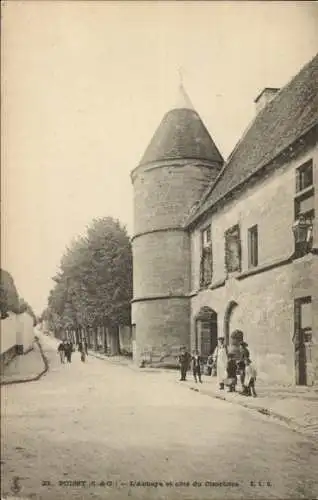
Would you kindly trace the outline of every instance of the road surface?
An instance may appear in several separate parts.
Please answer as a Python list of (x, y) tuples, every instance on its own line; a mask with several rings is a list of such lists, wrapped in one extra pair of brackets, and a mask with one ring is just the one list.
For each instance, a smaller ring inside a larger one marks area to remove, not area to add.
[(318, 498), (318, 452), (316, 443), (250, 410), (188, 390), (184, 383), (178, 382), (178, 373), (171, 373), (171, 378), (158, 373), (140, 372), (89, 356), (87, 364), (82, 363), (78, 352), (74, 354), (72, 364), (60, 365), (55, 342), (46, 338), (44, 347), (51, 366), (50, 372), (38, 382), (2, 387), (2, 497), (37, 498), (51, 500), (104, 498), (115, 499), (133, 498), (144, 499), (191, 499)]

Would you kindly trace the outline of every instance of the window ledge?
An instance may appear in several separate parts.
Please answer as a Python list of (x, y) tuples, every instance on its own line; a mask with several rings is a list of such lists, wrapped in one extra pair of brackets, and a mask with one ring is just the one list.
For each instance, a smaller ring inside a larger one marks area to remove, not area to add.
[(267, 263), (268, 264), (259, 265), (256, 267), (251, 268), (239, 274), (237, 277), (238, 280), (241, 280), (247, 277), (261, 273), (292, 262), (293, 258), (293, 256), (289, 256)]
[(298, 191), (295, 195), (295, 199), (297, 199), (297, 198), (310, 193), (314, 191), (314, 186), (313, 184), (305, 188), (300, 191)]
[(225, 279), (212, 283), (209, 287), (209, 289), (212, 290), (219, 288), (225, 285), (226, 280)]

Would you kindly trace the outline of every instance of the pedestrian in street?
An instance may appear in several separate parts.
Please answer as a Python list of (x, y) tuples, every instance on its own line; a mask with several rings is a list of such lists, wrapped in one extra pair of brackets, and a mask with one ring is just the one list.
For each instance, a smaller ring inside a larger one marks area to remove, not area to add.
[(245, 361), (249, 358), (250, 354), (248, 349), (248, 345), (246, 342), (242, 341), (240, 344), (240, 355), (239, 359), (237, 363), (238, 372), (240, 379), (242, 393), (245, 394), (246, 392), (245, 378), (246, 366)]
[(69, 342), (67, 342), (65, 346), (65, 355), (68, 363), (71, 363), (72, 354), (73, 348), (72, 344)]
[(60, 360), (62, 364), (64, 363), (65, 355), (65, 346), (64, 341), (62, 342), (58, 345), (58, 349), (57, 349), (59, 353), (60, 357)]
[(186, 381), (186, 375), (189, 368), (189, 365), (191, 360), (191, 356), (189, 352), (187, 351), (186, 347), (181, 347), (181, 352), (179, 356), (179, 361), (181, 376), (180, 381)]
[(257, 373), (255, 366), (249, 358), (248, 357), (245, 361), (246, 368), (245, 375), (245, 392), (247, 396), (251, 396), (255, 397), (257, 396), (255, 388)]
[(224, 390), (225, 381), (227, 377), (227, 366), (228, 352), (227, 347), (224, 342), (224, 337), (218, 337), (218, 344), (214, 352), (213, 357), (214, 363), (216, 367), (217, 376), (217, 380), (219, 385), (219, 390)]
[(229, 353), (228, 355), (227, 368), (227, 379), (226, 384), (228, 387), (228, 392), (235, 392), (237, 381), (237, 365), (235, 360), (233, 354)]
[(210, 353), (210, 354), (207, 359), (206, 368), (206, 375), (210, 376), (212, 375), (213, 365), (214, 367), (213, 358), (213, 353)]
[(79, 349), (78, 349), (80, 353), (80, 358), (82, 362), (85, 362), (86, 353), (85, 350), (85, 346), (84, 342), (80, 342), (79, 345)]
[(88, 343), (86, 339), (84, 342), (84, 347), (86, 356), (88, 356)]
[(195, 383), (197, 383), (197, 377), (199, 378), (199, 382), (202, 383), (201, 374), (201, 365), (202, 361), (201, 356), (200, 356), (198, 351), (194, 349), (191, 362), (192, 364), (193, 378), (194, 376)]

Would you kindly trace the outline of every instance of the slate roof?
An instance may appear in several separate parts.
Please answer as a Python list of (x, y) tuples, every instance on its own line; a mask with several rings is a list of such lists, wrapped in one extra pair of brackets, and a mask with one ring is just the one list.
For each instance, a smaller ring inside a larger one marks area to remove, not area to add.
[(188, 221), (188, 225), (195, 220), (207, 210), (215, 205), (228, 193), (273, 160), (284, 150), (292, 144), (301, 136), (311, 129), (318, 123), (318, 53), (288, 84), (279, 91), (273, 99), (258, 114), (231, 154), (218, 177), (198, 206), (197, 210)]
[(140, 165), (146, 164), (158, 161), (174, 159), (190, 159), (207, 160), (213, 162), (217, 162), (222, 165), (224, 161), (221, 155), (197, 112), (193, 108), (191, 103), (182, 86), (180, 88), (180, 98), (176, 107), (165, 114), (148, 147), (139, 164)]

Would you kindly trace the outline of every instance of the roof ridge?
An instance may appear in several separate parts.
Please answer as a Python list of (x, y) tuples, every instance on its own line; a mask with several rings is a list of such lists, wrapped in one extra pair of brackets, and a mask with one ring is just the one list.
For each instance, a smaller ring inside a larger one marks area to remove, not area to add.
[(305, 71), (307, 67), (311, 64), (316, 57), (318, 57), (318, 52), (314, 57), (301, 68), (301, 70), (291, 77), (289, 81), (279, 89), (269, 103), (257, 113), (248, 124), (244, 130), (239, 140), (237, 141), (230, 154), (224, 163), (222, 168), (216, 178), (207, 189), (207, 191), (204, 195), (199, 204), (197, 208), (198, 212), (200, 207), (204, 202), (212, 191), (224, 173), (230, 161), (234, 154), (237, 150), (240, 145), (244, 140), (249, 131), (252, 127), (259, 116), (263, 113), (266, 108), (268, 109), (269, 104), (273, 103), (280, 94), (298, 77), (301, 72)]
[[(298, 139), (310, 131), (317, 123), (317, 91), (315, 86), (318, 57), (318, 52), (280, 89), (265, 107), (256, 113), (245, 129), (241, 137), (237, 142), (216, 178), (210, 185), (204, 193), (190, 218), (189, 223), (193, 221), (221, 199), (264, 166), (272, 162), (284, 150), (289, 147)], [(236, 168), (240, 168), (235, 175)], [(275, 141), (275, 137), (281, 139)]]
[(216, 178), (207, 189), (207, 194), (206, 192), (200, 203), (198, 207), (198, 210), (213, 190), (215, 186), (218, 182), (224, 173), (230, 161), (230, 160), (241, 143), (254, 123), (258, 115), (257, 115), (252, 118), (252, 119), (248, 124), (244, 130), (242, 135), (235, 145), (232, 151), (225, 162)]
[[(228, 194), (236, 189), (242, 184), (248, 180), (254, 175), (255, 175), (255, 172), (252, 172), (244, 179), (240, 181), (231, 188), (228, 192), (223, 194), (222, 197), (220, 197), (218, 201), (220, 201)], [(292, 146), (296, 140), (300, 138), (308, 133), (318, 125), (318, 120), (317, 118), (316, 122), (309, 126), (297, 139), (293, 139), (289, 144), (287, 144), (285, 149), (287, 149)], [(260, 169), (264, 168), (272, 162), (277, 158), (277, 154), (275, 156), (265, 163), (261, 164), (259, 168)], [(196, 212), (196, 213), (192, 214), (195, 218), (197, 214), (200, 215), (199, 210), (201, 206), (201, 203)]]

